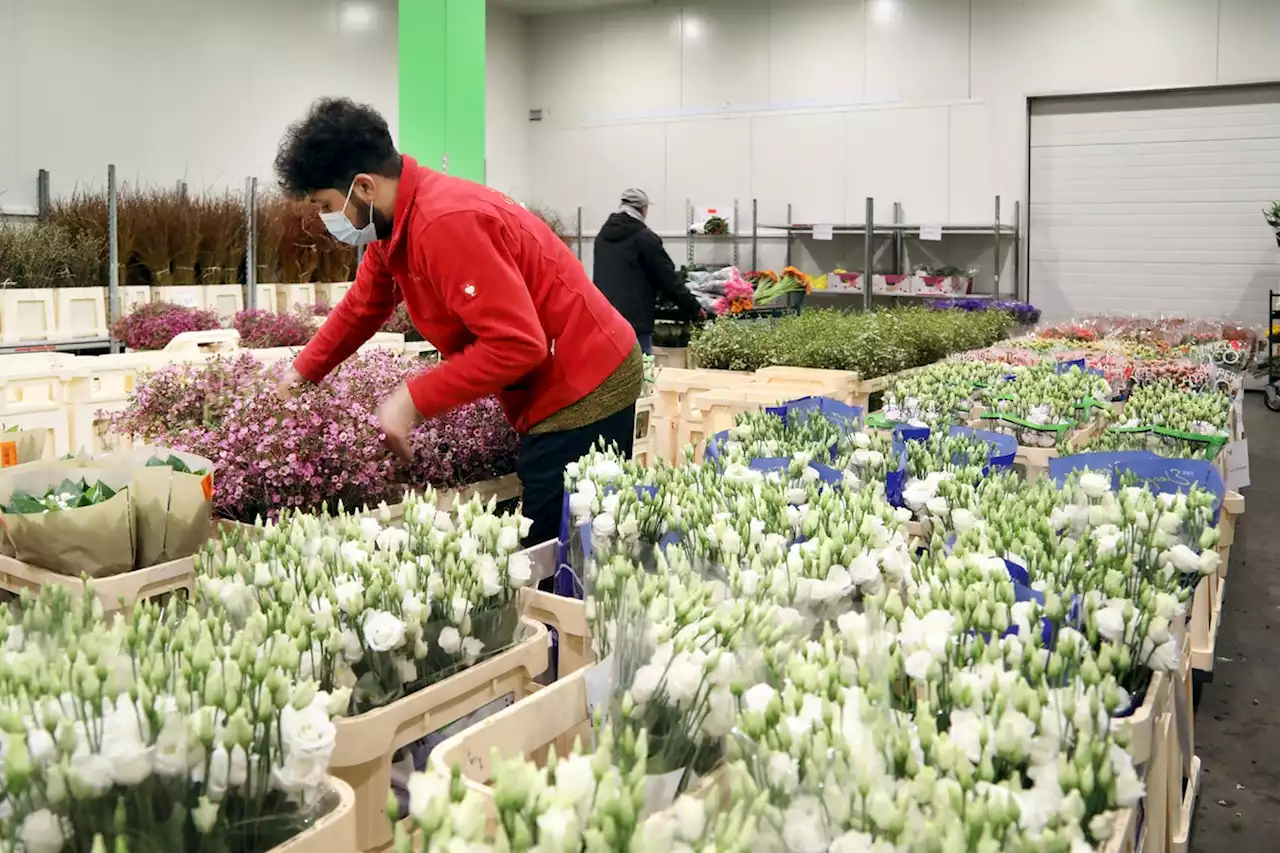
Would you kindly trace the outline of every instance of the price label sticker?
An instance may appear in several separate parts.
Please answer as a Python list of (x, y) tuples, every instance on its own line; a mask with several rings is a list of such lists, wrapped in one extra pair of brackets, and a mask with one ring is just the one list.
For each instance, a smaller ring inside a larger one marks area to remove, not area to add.
[(212, 473), (208, 473), (202, 478), (201, 483), (203, 493), (205, 501), (212, 500), (214, 490)]
[(919, 239), (923, 241), (940, 241), (942, 238), (942, 226), (938, 225), (925, 225), (920, 227), (919, 235)]
[(18, 463), (17, 443), (13, 441), (4, 441), (0, 443), (0, 468), (15, 467)]
[(821, 224), (813, 226), (813, 236), (814, 240), (823, 241), (832, 241), (834, 237), (834, 226), (827, 224)]

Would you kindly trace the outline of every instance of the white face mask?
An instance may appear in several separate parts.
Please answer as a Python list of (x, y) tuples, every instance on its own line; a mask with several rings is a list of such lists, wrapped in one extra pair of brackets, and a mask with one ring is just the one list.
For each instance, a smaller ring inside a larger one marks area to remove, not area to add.
[(322, 221), (332, 236), (341, 242), (355, 246), (364, 246), (378, 239), (373, 218), (373, 205), (370, 201), (370, 210), (369, 223), (363, 228), (357, 228), (350, 220), (345, 211), (350, 200), (354, 185), (354, 179), (349, 190), (343, 208), (337, 211), (320, 214)]

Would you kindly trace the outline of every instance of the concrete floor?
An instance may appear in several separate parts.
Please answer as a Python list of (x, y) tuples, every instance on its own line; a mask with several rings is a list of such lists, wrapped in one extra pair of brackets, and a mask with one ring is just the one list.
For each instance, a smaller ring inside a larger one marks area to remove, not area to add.
[(1252, 486), (1243, 492), (1247, 502), (1232, 552), (1212, 683), (1205, 683), (1195, 719), (1196, 752), (1202, 760), (1203, 774), (1191, 845), (1194, 853), (1267, 853), (1280, 850), (1280, 682), (1276, 669), (1280, 639), (1280, 571), (1276, 575), (1278, 543), (1266, 530), (1276, 530), (1280, 515), (1280, 416), (1265, 409), (1260, 394), (1249, 394), (1244, 401)]

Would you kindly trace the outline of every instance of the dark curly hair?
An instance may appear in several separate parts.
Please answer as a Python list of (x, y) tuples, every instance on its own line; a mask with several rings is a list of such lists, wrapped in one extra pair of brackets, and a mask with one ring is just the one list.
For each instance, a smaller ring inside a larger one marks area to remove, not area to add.
[(394, 178), (401, 174), (401, 158), (394, 146), (387, 122), (371, 106), (358, 104), (347, 98), (324, 98), (315, 102), (305, 118), (289, 127), (280, 144), (274, 164), (282, 189), (290, 195), (301, 196), (318, 190), (335, 189), (345, 194), (356, 174), (365, 173)]

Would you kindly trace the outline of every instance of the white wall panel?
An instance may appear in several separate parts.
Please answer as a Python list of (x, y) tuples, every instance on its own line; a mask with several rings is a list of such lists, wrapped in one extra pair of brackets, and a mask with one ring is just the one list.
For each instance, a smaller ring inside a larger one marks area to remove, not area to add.
[(543, 109), (547, 119), (563, 123), (580, 123), (585, 115), (597, 107), (599, 69), (607, 63), (603, 48), (604, 13), (578, 13), (563, 15), (533, 17), (529, 19), (528, 31), (531, 68), (535, 69), (530, 81), (530, 107)]
[(876, 199), (876, 221), (892, 222), (892, 202), (901, 202), (905, 218), (911, 222), (944, 223), (948, 216), (949, 107), (934, 107), (878, 109), (847, 113), (846, 138), (848, 173), (846, 184), (846, 222), (865, 221), (865, 199), (869, 196)]
[(643, 189), (651, 198), (650, 225), (659, 230), (681, 227), (682, 222), (664, 222), (666, 208), (659, 200), (666, 192), (665, 169), (665, 126), (659, 122), (646, 124), (591, 127), (583, 130), (583, 148), (586, 153), (586, 191), (582, 199), (585, 233), (595, 233), (607, 217), (618, 208), (622, 191), (632, 187)]
[(531, 193), (528, 174), (528, 120), (529, 100), (526, 46), (527, 42), (525, 19), (501, 8), (491, 6), (487, 9), (486, 30), (486, 137), (485, 182), (521, 201)]
[(621, 8), (608, 14), (602, 28), (602, 61), (592, 75), (592, 97), (588, 110), (604, 117), (629, 117), (679, 109), (681, 105), (683, 69), (680, 7), (672, 4)]
[(1057, 0), (1053, 2), (1027, 2), (1023, 0), (972, 0), (973, 97), (1014, 89), (1029, 94), (1168, 86), (1212, 84), (1216, 77), (1217, 4), (1211, 0)]
[(866, 87), (868, 95), (896, 95), (905, 101), (969, 98), (969, 3), (951, 0), (904, 0), (904, 2), (873, 3), (867, 4), (865, 57), (866, 65)]
[(1031, 296), (1052, 319), (1094, 311), (1171, 312), (1197, 316), (1226, 316), (1248, 322), (1254, 319), (1268, 289), (1280, 285), (1280, 252), (1259, 213), (1280, 181), (1280, 86), (1258, 89), (1080, 99), (1038, 103), (1031, 122)]
[(847, 171), (846, 119), (840, 113), (820, 113), (815, 114), (755, 117), (751, 121), (751, 193), (759, 200), (762, 218), (773, 223), (783, 222), (787, 203), (793, 204), (793, 222), (837, 223), (844, 221), (844, 193)]
[(731, 3), (708, 1), (683, 3), (682, 99), (684, 108), (704, 110), (757, 108), (769, 102), (769, 0), (735, 0)]
[(258, 175), (266, 185), (275, 180), (270, 167), (285, 126), (301, 117), (312, 100), (325, 95), (346, 95), (379, 108), (395, 130), (397, 81), (396, 3), (392, 0), (372, 0), (367, 27), (352, 29), (339, 14), (340, 0), (283, 0), (265, 4), (242, 0), (213, 4), (191, 0), (122, 0), (108, 4), (84, 0), (2, 0), (4, 31), (14, 49), (0, 74), (0, 98), (0, 144), (4, 144), (0, 205), (26, 209), (35, 205), (35, 172), (48, 167), (54, 196), (70, 192), (78, 185), (104, 185), (107, 163), (115, 163), (122, 182), (169, 185), (182, 178), (194, 189), (242, 186), (246, 175)]
[(666, 183), (661, 199), (650, 199), (654, 206), (661, 206), (663, 216), (659, 230), (681, 230), (685, 224), (685, 199), (696, 205), (731, 205), (735, 197), (741, 202), (748, 202), (752, 194), (750, 145), (751, 139), (751, 120), (745, 118), (674, 121), (666, 125)]
[(1280, 79), (1280, 50), (1276, 50), (1280, 36), (1280, 4), (1271, 0), (1220, 0), (1219, 32), (1221, 49), (1218, 55), (1218, 78), (1220, 82), (1272, 80)]
[[(998, 194), (994, 160), (992, 156), (995, 139), (992, 123), (992, 109), (990, 103), (954, 105), (948, 108), (948, 222), (958, 224), (988, 223), (994, 220), (994, 196)], [(1005, 197), (1002, 209), (1002, 221), (1010, 225), (1013, 221), (1013, 201), (1019, 194)]]
[(769, 102), (776, 104), (847, 103), (865, 94), (863, 42), (863, 3), (859, 0), (771, 0), (768, 11)]
[(552, 209), (572, 223), (576, 208), (584, 203), (587, 193), (587, 155), (584, 142), (585, 131), (578, 128), (558, 128), (531, 125), (530, 148), (531, 190), (528, 201)]

